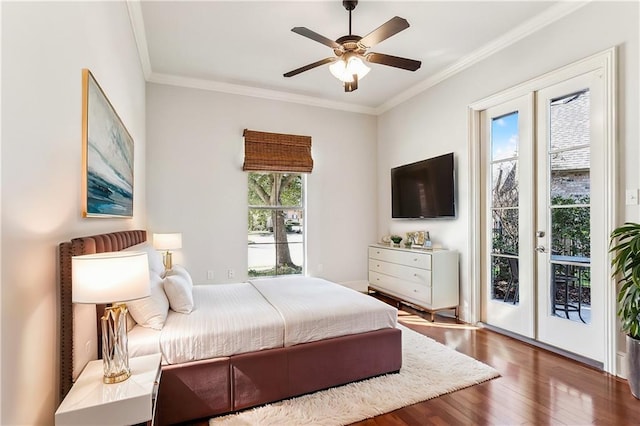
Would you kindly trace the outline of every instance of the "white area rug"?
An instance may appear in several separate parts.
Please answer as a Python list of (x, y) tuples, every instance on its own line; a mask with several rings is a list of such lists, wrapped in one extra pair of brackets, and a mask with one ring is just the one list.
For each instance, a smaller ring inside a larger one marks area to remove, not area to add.
[(389, 412), (393, 410), (492, 379), (500, 375), (496, 370), (472, 358), (458, 352), (399, 324), (402, 331), (403, 353), (403, 363), (400, 373), (386, 375), (326, 390), (244, 411), (239, 413), (211, 419), (209, 425), (344, 425)]

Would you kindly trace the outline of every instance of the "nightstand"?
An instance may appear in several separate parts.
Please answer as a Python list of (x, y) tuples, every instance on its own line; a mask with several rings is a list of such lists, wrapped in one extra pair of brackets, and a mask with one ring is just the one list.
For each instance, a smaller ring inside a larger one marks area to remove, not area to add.
[(55, 413), (55, 425), (128, 425), (146, 422), (152, 424), (155, 411), (155, 404), (161, 371), (161, 354), (154, 354), (145, 356), (130, 358), (131, 377), (125, 381), (114, 384), (104, 384), (102, 380), (103, 374), (103, 363), (101, 359), (89, 362)]

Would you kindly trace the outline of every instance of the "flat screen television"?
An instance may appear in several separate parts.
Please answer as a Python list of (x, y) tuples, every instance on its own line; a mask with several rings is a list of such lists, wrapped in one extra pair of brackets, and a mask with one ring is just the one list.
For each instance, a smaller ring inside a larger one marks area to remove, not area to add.
[(392, 218), (403, 219), (436, 218), (451, 218), (456, 216), (455, 201), (455, 180), (454, 157), (453, 152), (444, 155), (397, 167), (391, 169)]

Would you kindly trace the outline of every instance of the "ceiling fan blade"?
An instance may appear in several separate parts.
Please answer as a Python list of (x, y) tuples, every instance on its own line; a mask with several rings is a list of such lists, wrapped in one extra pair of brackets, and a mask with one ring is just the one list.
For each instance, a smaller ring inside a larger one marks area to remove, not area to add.
[(390, 55), (372, 52), (365, 55), (366, 60), (370, 62), (390, 66), (407, 70), (411, 71), (415, 71), (421, 67), (421, 61), (414, 60)]
[(291, 31), (298, 34), (306, 37), (313, 40), (325, 45), (333, 49), (340, 48), (341, 45), (336, 42), (321, 35), (305, 27), (294, 27)]
[(329, 57), (318, 61), (304, 66), (299, 68), (283, 74), (284, 77), (291, 77), (301, 73), (312, 69), (335, 61), (338, 57)]
[(407, 20), (400, 17), (396, 16), (391, 19), (362, 38), (359, 42), (359, 44), (366, 48), (369, 48), (396, 34), (410, 26)]

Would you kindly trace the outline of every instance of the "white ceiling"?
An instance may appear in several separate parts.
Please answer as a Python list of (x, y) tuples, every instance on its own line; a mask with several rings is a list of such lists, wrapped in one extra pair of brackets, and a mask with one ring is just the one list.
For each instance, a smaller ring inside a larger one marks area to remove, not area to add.
[(368, 50), (422, 61), (422, 67), (415, 72), (370, 63), (371, 72), (359, 82), (358, 90), (345, 94), (340, 82), (332, 76), (325, 65), (290, 78), (283, 77), (283, 73), (333, 55), (331, 48), (292, 32), (291, 27), (302, 26), (334, 40), (348, 33), (348, 14), (340, 0), (327, 1), (153, 1), (129, 2), (128, 6), (147, 81), (208, 89), (290, 101), (374, 114), (382, 112), (432, 85), (576, 9), (582, 3), (551, 1), (361, 1), (352, 13), (352, 31), (362, 37), (396, 15), (407, 19), (412, 26)]

